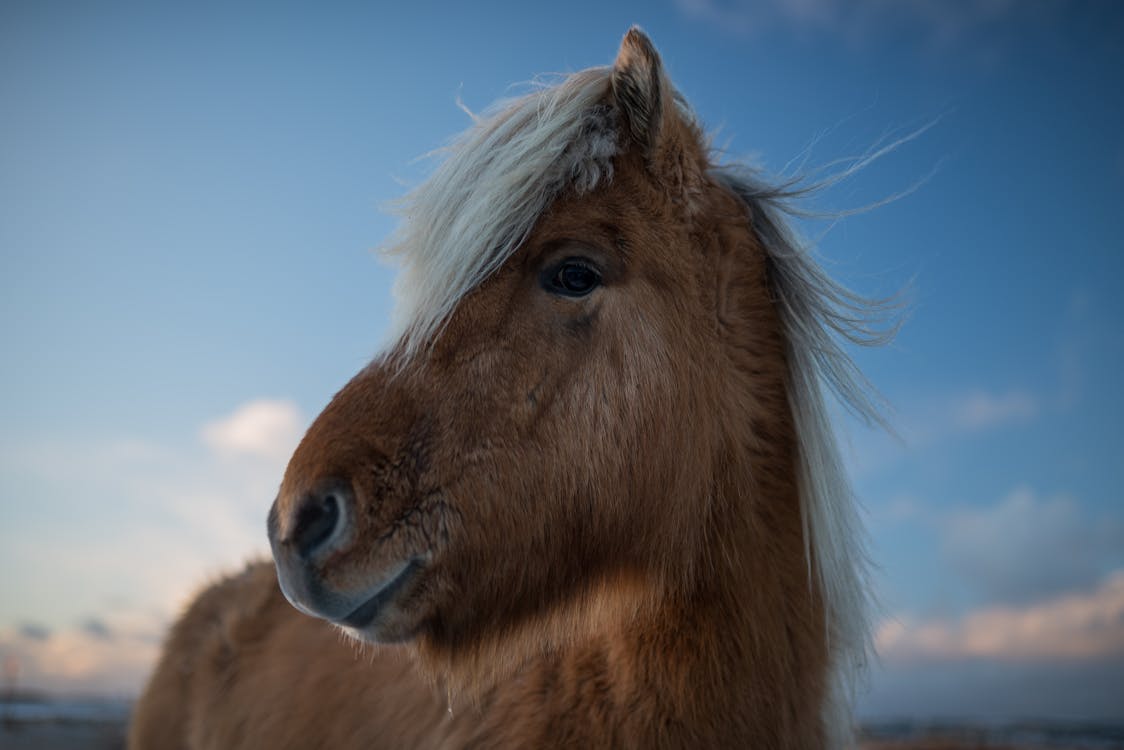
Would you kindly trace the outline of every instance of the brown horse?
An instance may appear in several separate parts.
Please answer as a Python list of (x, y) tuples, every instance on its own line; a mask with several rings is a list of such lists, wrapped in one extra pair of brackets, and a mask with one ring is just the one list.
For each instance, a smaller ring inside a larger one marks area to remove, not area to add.
[(451, 147), (443, 165), (406, 200), (404, 227), (391, 251), (401, 260), (399, 320), (393, 346), (343, 388), (311, 426), (288, 466), (268, 523), (276, 566), (258, 565), (205, 591), (179, 621), (134, 716), (130, 744), (133, 748), (668, 747), (823, 748), (851, 743), (850, 687), (867, 654), (866, 594), (859, 526), (828, 425), (821, 383), (864, 410), (863, 382), (837, 342), (875, 343), (879, 338), (868, 304), (828, 279), (795, 242), (783, 221), (792, 190), (766, 187), (746, 168), (719, 166), (646, 36), (635, 28), (626, 35), (613, 67), (586, 70), (493, 110)]

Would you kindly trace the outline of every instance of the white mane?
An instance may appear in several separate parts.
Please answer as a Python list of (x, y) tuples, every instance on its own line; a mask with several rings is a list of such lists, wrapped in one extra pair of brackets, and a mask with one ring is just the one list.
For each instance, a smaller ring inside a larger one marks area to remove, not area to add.
[[(402, 267), (397, 289), (399, 301), (393, 340), (409, 354), (419, 354), (463, 296), (508, 260), (552, 201), (566, 187), (589, 192), (603, 180), (611, 180), (618, 139), (616, 114), (606, 106), (610, 69), (594, 68), (572, 75), (559, 84), (501, 104), (447, 148), (450, 155), (431, 178), (406, 197), (402, 210), (405, 222), (387, 252), (398, 258)], [(809, 190), (767, 186), (752, 170), (734, 165), (711, 168), (710, 176), (740, 197), (768, 254), (772, 290), (784, 325), (788, 347), (790, 401), (799, 442), (799, 486), (809, 572), (819, 580), (825, 605), (831, 676), (823, 718), (827, 746), (844, 747), (852, 740), (852, 703), (856, 679), (864, 670), (870, 651), (869, 601), (864, 535), (830, 423), (823, 393), (824, 383), (853, 411), (879, 422), (868, 385), (838, 341), (867, 345), (885, 343), (894, 333), (879, 325), (893, 308), (857, 296), (827, 277), (790, 230), (786, 219), (800, 212), (791, 203)], [(681, 99), (676, 98), (685, 116), (692, 117)]]

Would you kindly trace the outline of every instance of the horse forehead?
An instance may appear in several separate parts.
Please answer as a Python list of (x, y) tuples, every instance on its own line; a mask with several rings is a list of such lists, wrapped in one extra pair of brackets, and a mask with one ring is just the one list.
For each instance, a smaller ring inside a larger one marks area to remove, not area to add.
[(629, 240), (655, 232), (665, 234), (671, 230), (685, 226), (683, 218), (675, 216), (666, 210), (668, 203), (661, 195), (646, 173), (637, 174), (626, 166), (616, 168), (614, 178), (589, 193), (568, 192), (552, 202), (536, 224), (529, 238), (532, 242), (548, 242), (560, 239), (595, 239), (605, 244), (605, 249), (629, 250)]

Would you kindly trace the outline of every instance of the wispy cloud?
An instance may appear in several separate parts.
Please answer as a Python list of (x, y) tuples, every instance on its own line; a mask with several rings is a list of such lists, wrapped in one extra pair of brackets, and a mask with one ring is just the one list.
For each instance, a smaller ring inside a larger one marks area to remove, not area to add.
[(15, 629), (21, 637), (29, 640), (40, 641), (45, 640), (51, 636), (51, 629), (37, 623), (23, 623)]
[(952, 405), (952, 425), (960, 430), (973, 432), (997, 427), (1009, 423), (1025, 422), (1036, 416), (1039, 410), (1038, 400), (1027, 391), (1016, 390), (1001, 394), (994, 394), (983, 391), (977, 391), (958, 398)]
[(1084, 510), (1073, 497), (1063, 496), (1041, 498), (1028, 488), (1018, 488), (995, 504), (981, 508), (960, 508), (935, 515), (946, 565), (961, 574), (966, 582), (992, 602), (1026, 603), (1092, 583), (1107, 571), (1124, 563), (1124, 525), (1115, 519), (1097, 517)]
[[(958, 575), (961, 589), (972, 594), (970, 598), (994, 604), (1023, 605), (1094, 584), (1109, 572), (1124, 566), (1124, 523), (1114, 516), (1092, 511), (1070, 495), (1042, 496), (1026, 486), (1014, 489), (995, 502), (980, 506), (928, 502), (910, 494), (891, 498), (872, 515), (874, 522), (887, 533), (898, 534), (906, 524), (934, 538), (939, 556), (934, 562), (944, 571)], [(946, 575), (946, 585), (954, 582)]]
[(104, 619), (97, 617), (89, 617), (80, 624), (81, 631), (90, 637), (101, 640), (109, 640), (113, 638), (114, 633)]
[(1021, 607), (986, 607), (954, 619), (937, 619), (920, 621), (904, 618), (883, 623), (876, 639), (878, 653), (886, 661), (941, 661), (955, 659), (982, 659), (1022, 662), (1085, 660), (1124, 656), (1124, 569), (1114, 573), (1092, 592), (1065, 594), (1038, 604)]
[(1041, 400), (1035, 393), (1023, 388), (1014, 387), (1002, 390), (976, 388), (925, 398), (905, 415), (903, 429), (907, 441), (916, 445), (928, 445), (970, 434), (986, 432), (1032, 421), (1041, 414)]
[(724, 32), (744, 36), (758, 36), (778, 29), (799, 32), (828, 32), (855, 42), (861, 42), (877, 34), (890, 34), (902, 28), (914, 27), (922, 30), (933, 45), (948, 45), (979, 31), (993, 29), (1007, 22), (1017, 13), (1043, 14), (1050, 12), (1049, 3), (1008, 0), (963, 0), (956, 2), (940, 0), (782, 0), (778, 2), (762, 3), (751, 0), (676, 0), (677, 7), (688, 18), (713, 25)]
[(915, 395), (911, 400), (893, 404), (896, 410), (888, 419), (896, 435), (870, 430), (854, 423), (846, 435), (849, 448), (845, 455), (854, 476), (865, 476), (886, 468), (923, 451), (962, 439), (1033, 422), (1041, 417), (1045, 411), (1041, 397), (1028, 389), (1016, 387), (999, 390), (977, 387), (953, 392)]

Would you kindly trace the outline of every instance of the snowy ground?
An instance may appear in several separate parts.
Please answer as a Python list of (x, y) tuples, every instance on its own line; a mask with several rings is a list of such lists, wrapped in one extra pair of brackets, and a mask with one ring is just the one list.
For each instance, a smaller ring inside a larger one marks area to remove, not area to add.
[(128, 702), (116, 700), (19, 700), (0, 702), (0, 748), (7, 750), (59, 750), (71, 748), (85, 750), (118, 750), (125, 747), (125, 735), (130, 706)]

